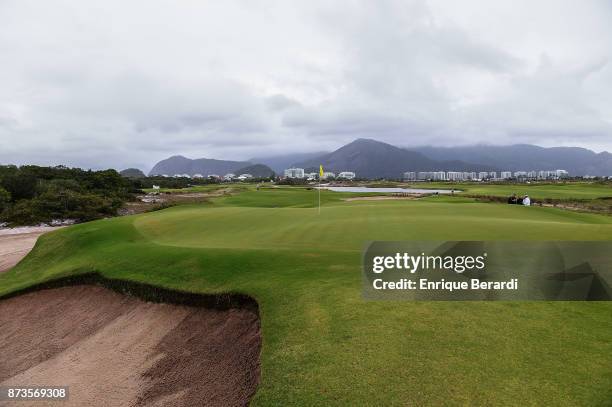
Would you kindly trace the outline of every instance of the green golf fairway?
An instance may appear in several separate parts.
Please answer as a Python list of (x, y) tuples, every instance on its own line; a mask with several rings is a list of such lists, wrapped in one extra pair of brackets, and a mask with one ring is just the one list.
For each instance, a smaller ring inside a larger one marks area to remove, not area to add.
[(467, 182), (463, 183), (432, 182), (434, 183), (414, 183), (410, 185), (416, 188), (432, 188), (455, 189), (460, 191), (464, 194), (479, 195), (504, 196), (509, 196), (515, 194), (522, 196), (526, 194), (533, 198), (540, 199), (550, 198), (557, 199), (584, 199), (607, 198), (612, 197), (612, 187), (608, 184), (604, 184), (585, 182), (552, 183), (536, 182), (528, 184), (526, 183), (505, 183), (501, 184), (473, 183)]
[(323, 191), (321, 214), (315, 208), (319, 193), (305, 189), (250, 190), (239, 195), (220, 198), (208, 204), (180, 206), (156, 212), (77, 225), (42, 236), (32, 252), (18, 266), (0, 277), (0, 294), (64, 275), (96, 271), (108, 277), (127, 279), (171, 288), (208, 293), (241, 292), (251, 296), (259, 302), (262, 327), (261, 381), (252, 405), (604, 405), (612, 399), (612, 302), (365, 302), (361, 297), (361, 251), (368, 240), (612, 240), (612, 217), (547, 208), (478, 203), (458, 199), (343, 202), (344, 194)]

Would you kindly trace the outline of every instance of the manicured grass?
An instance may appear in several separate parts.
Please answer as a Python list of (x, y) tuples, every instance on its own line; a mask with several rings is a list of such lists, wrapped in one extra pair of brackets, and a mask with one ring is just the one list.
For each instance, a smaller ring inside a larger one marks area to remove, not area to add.
[[(223, 206), (244, 207), (279, 208), (311, 208), (318, 207), (319, 197), (319, 190), (311, 187), (281, 187), (272, 188), (268, 187), (257, 190), (252, 189), (247, 193), (236, 194), (218, 199), (216, 203)], [(338, 193), (323, 189), (320, 192), (321, 205), (335, 204), (340, 203), (351, 197), (364, 196), (371, 196), (384, 195), (379, 193)]]
[(361, 297), (360, 252), (366, 240), (441, 239), (563, 240), (612, 238), (612, 217), (551, 209), (430, 199), (425, 201), (341, 201), (344, 195), (323, 190), (321, 215), (317, 215), (315, 191), (302, 189), (272, 189), (246, 192), (240, 195), (220, 198), (208, 204), (176, 207), (152, 213), (78, 225), (42, 236), (34, 251), (16, 268), (0, 277), (0, 294), (56, 276), (95, 270), (109, 277), (136, 280), (168, 287), (208, 293), (243, 292), (253, 296), (260, 305), (263, 338), (262, 377), (253, 405), (605, 405), (612, 397), (612, 303), (555, 302), (366, 302)]
[(533, 198), (540, 199), (550, 198), (555, 199), (592, 199), (606, 197), (612, 197), (612, 184), (605, 184), (585, 182), (549, 183), (502, 183), (498, 184), (478, 183), (441, 183), (413, 183), (408, 185), (418, 188), (437, 188), (461, 190), (463, 194), (503, 196), (509, 196), (515, 193), (518, 195), (528, 195)]
[(324, 207), (320, 216), (315, 208), (285, 208), (281, 210), (257, 207), (215, 207), (204, 211), (198, 206), (174, 208), (159, 215), (138, 218), (134, 224), (145, 237), (159, 244), (188, 247), (197, 247), (278, 249), (343, 250), (360, 251), (367, 240), (433, 240), (442, 238), (450, 240), (475, 240), (480, 238), (517, 240), (550, 238), (584, 240), (605, 239), (612, 236), (612, 218), (580, 213), (542, 208), (505, 205), (481, 204), (460, 204), (448, 203), (387, 201), (375, 202), (367, 201), (345, 205), (331, 205)]

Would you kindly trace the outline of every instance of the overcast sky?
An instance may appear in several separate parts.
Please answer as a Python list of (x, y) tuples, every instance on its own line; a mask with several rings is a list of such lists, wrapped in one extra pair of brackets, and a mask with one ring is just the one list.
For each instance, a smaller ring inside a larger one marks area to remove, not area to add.
[(256, 1), (174, 1), (0, 0), (0, 163), (64, 164), (91, 168), (135, 166), (147, 171), (158, 160), (177, 153), (192, 158), (244, 159), (281, 153), (330, 150), (359, 137), (373, 138), (401, 146), (530, 143), (546, 146), (569, 145), (612, 151), (612, 2), (591, 0), (427, 1)]

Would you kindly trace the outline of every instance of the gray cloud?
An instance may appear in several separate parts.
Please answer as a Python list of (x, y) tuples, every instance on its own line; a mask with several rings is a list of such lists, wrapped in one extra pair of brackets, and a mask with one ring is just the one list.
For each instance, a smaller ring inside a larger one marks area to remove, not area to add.
[(137, 166), (147, 170), (156, 161), (173, 154), (201, 157), (241, 159), (277, 153), (331, 149), (358, 137), (370, 137), (401, 145), (490, 143), (503, 144), (525, 142), (543, 145), (576, 145), (612, 151), (612, 28), (609, 24), (612, 8), (608, 2), (540, 1), (491, 2), (474, 0), (452, 3), (442, 0), (309, 2), (246, 1), (172, 3), (160, 0), (127, 3), (114, 0), (93, 5), (73, 0), (63, 0), (46, 5), (30, 0), (0, 1), (0, 163), (66, 164), (97, 168)]

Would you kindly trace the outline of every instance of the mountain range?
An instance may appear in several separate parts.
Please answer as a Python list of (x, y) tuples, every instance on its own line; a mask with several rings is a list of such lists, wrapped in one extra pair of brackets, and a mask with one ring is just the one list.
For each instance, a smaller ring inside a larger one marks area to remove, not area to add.
[(234, 171), (235, 175), (246, 174), (250, 174), (256, 178), (269, 178), (275, 176), (275, 171), (268, 166), (263, 164), (252, 164), (241, 168)]
[(597, 153), (587, 149), (576, 147), (556, 147), (548, 148), (523, 144), (504, 146), (479, 145), (462, 147), (422, 147), (404, 148), (370, 139), (358, 139), (332, 152), (290, 154), (258, 158), (247, 161), (230, 161), (205, 158), (191, 159), (181, 156), (174, 156), (161, 161), (154, 166), (149, 175), (163, 174), (172, 175), (176, 174), (203, 175), (234, 173), (251, 173), (256, 172), (255, 176), (264, 176), (272, 171), (280, 175), (285, 168), (294, 167), (304, 168), (308, 171), (317, 171), (321, 163), (327, 171), (354, 171), (358, 177), (369, 178), (400, 178), (405, 171), (489, 171), (548, 170), (565, 169), (572, 175), (593, 175), (608, 176), (612, 175), (612, 154), (607, 152)]
[(358, 139), (333, 152), (316, 158), (296, 163), (295, 166), (304, 168), (308, 170), (317, 169), (321, 163), (325, 169), (333, 172), (348, 171), (355, 172), (359, 178), (401, 178), (405, 171), (447, 171), (451, 170), (462, 171), (493, 171), (498, 169), (491, 165), (471, 163), (455, 160), (434, 160), (419, 152), (411, 151), (371, 139)]
[(234, 172), (239, 169), (252, 165), (253, 163), (246, 161), (232, 161), (203, 158), (197, 159), (190, 159), (183, 156), (177, 155), (161, 161), (156, 164), (149, 173), (149, 175), (164, 175), (187, 174), (191, 176), (198, 174), (205, 176), (214, 174), (223, 175), (227, 173)]
[(525, 144), (504, 146), (480, 145), (461, 147), (424, 147), (412, 148), (412, 150), (419, 152), (434, 160), (441, 160), (454, 159), (491, 165), (510, 171), (525, 170), (548, 170), (565, 169), (572, 175), (589, 175), (608, 176), (612, 175), (612, 154), (606, 152), (596, 153), (588, 149), (577, 147), (556, 147), (546, 148), (538, 146)]
[(292, 153), (281, 155), (253, 158), (248, 161), (255, 163), (263, 163), (271, 168), (278, 174), (282, 174), (285, 169), (289, 168), (296, 163), (316, 158), (324, 155), (328, 152), (312, 152), (310, 153)]
[(143, 178), (147, 176), (139, 169), (135, 168), (129, 168), (124, 170), (120, 171), (120, 175), (127, 178)]

